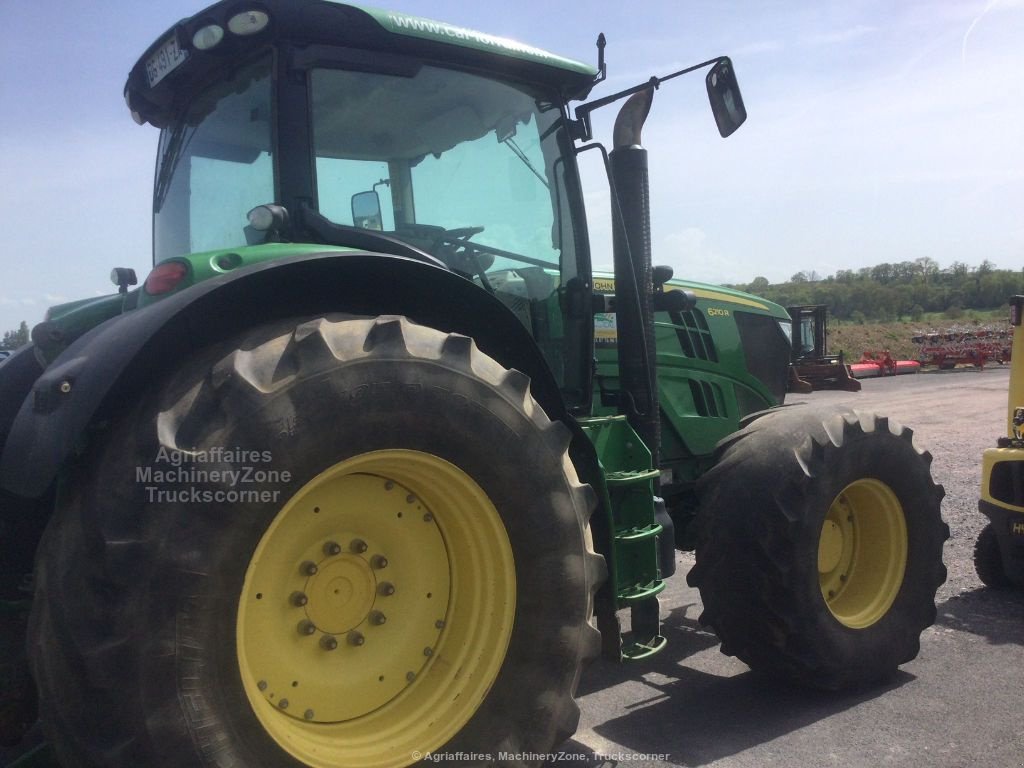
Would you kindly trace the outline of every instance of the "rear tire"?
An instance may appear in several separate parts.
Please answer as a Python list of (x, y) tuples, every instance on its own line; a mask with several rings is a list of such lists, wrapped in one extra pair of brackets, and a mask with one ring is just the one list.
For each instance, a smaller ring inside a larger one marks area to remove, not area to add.
[(1003, 564), (997, 533), (992, 523), (988, 523), (981, 532), (975, 544), (973, 561), (977, 575), (984, 585), (994, 589), (1005, 589), (1011, 587), (1012, 583), (1006, 573)]
[(769, 412), (719, 444), (716, 466), (699, 481), (698, 544), (695, 565), (688, 576), (689, 585), (699, 587), (705, 610), (700, 621), (713, 627), (722, 642), (722, 652), (739, 657), (754, 670), (815, 687), (833, 689), (866, 685), (889, 677), (919, 652), (919, 634), (935, 620), (934, 595), (946, 576), (941, 549), (950, 532), (939, 515), (943, 489), (931, 482), (929, 455), (913, 448), (911, 431), (870, 413), (803, 408)]
[[(579, 483), (567, 453), (568, 429), (548, 419), (529, 393), (529, 380), (481, 353), (470, 340), (391, 317), (369, 319), (342, 316), (262, 327), (196, 357), (132, 407), (74, 471), (40, 550), (30, 644), (48, 735), (68, 765), (404, 767), (437, 750), (490, 755), (467, 763), (499, 762), (498, 751), (545, 753), (574, 733), (580, 712), (573, 699), (583, 661), (599, 651), (599, 634), (590, 624), (594, 592), (603, 576), (603, 560), (590, 548), (586, 522), (595, 501), (592, 489)], [(140, 480), (147, 467), (173, 470), (160, 456), (184, 458), (191, 469), (244, 471), (247, 466), (279, 473), (252, 486), (232, 485), (230, 479), (189, 481), (185, 499), (167, 494), (182, 488), (181, 478)], [(270, 497), (198, 502), (190, 490), (225, 492), (234, 488), (270, 493)], [(203, 463), (219, 449), (256, 452)]]

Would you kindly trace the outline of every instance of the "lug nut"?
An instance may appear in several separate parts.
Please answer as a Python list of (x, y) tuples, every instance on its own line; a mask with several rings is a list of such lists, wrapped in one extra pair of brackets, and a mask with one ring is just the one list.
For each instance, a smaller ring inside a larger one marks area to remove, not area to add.
[(287, 709), (289, 705), (289, 703), (287, 699), (280, 699), (278, 703), (279, 708), (283, 709)]
[(393, 584), (389, 582), (382, 582), (378, 587), (378, 593), (383, 596), (392, 596), (395, 592), (395, 588)]
[(356, 554), (360, 554), (366, 551), (368, 547), (367, 543), (360, 539), (354, 539), (350, 544), (350, 550)]
[(423, 515), (423, 520), (428, 523), (433, 521), (433, 516), (432, 514), (428, 512)]
[(427, 657), (431, 657), (433, 654), (433, 649), (429, 647), (425, 647), (423, 651), (423, 655)]
[(406, 678), (408, 682), (412, 682), (415, 678), (416, 677), (415, 673), (410, 671), (406, 673)]
[(437, 620), (435, 623), (435, 627), (438, 629), (443, 629), (445, 626), (445, 621), (443, 620)]
[(305, 606), (308, 602), (308, 598), (303, 592), (299, 591), (294, 591), (290, 597), (290, 601), (294, 606), (299, 607)]
[(387, 620), (386, 615), (382, 612), (377, 610), (373, 610), (369, 615), (369, 620), (371, 624), (379, 626), (385, 624)]
[(389, 562), (387, 558), (382, 555), (375, 555), (371, 560), (371, 566), (375, 569), (382, 569), (387, 567)]
[(348, 644), (354, 646), (360, 646), (365, 643), (365, 639), (361, 632), (353, 630), (348, 633), (347, 638)]
[(258, 681), (257, 686), (260, 691), (264, 691), (268, 688), (268, 684), (265, 680), (262, 680)]
[(304, 713), (304, 719), (308, 720), (312, 720), (314, 717), (314, 711), (311, 709), (307, 709)]
[(316, 627), (313, 623), (307, 619), (299, 622), (298, 629), (299, 634), (307, 636), (314, 634), (316, 631)]
[(328, 541), (323, 545), (323, 549), (324, 553), (328, 556), (334, 556), (339, 554), (342, 550), (341, 546), (337, 543), (332, 541)]
[(309, 561), (304, 561), (300, 567), (301, 574), (308, 576), (314, 576), (318, 571), (318, 567), (315, 562)]
[(338, 645), (337, 639), (332, 635), (323, 635), (320, 640), (320, 645), (324, 650), (331, 651), (335, 650)]

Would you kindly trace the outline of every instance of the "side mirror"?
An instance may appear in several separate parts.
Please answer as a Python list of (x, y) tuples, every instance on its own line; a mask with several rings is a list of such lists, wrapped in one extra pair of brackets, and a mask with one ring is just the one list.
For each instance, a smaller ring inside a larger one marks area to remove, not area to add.
[(656, 312), (687, 312), (693, 310), (697, 304), (697, 298), (693, 291), (674, 289), (666, 292), (656, 293), (653, 296), (652, 309)]
[(710, 103), (721, 137), (727, 137), (737, 130), (746, 119), (747, 115), (731, 60), (726, 56), (716, 62), (705, 78)]
[(654, 265), (652, 268), (652, 280), (653, 286), (656, 291), (661, 290), (665, 284), (673, 277), (674, 271), (672, 267), (667, 265)]
[(351, 199), (351, 207), (353, 224), (356, 228), (369, 229), (379, 231), (383, 231), (383, 221), (379, 196), (376, 190), (356, 193)]
[(137, 277), (134, 269), (128, 268), (120, 268), (116, 267), (111, 271), (110, 278), (111, 282), (118, 287), (119, 293), (126, 294), (129, 287), (137, 284)]

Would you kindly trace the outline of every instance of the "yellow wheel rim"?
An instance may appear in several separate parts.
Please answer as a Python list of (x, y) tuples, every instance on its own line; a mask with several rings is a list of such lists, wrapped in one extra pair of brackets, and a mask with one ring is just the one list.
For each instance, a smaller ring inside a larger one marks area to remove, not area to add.
[(261, 538), (249, 564), (239, 602), (236, 635), (239, 668), (245, 692), (260, 723), (281, 748), (306, 765), (327, 768), (391, 768), (408, 765), (451, 740), (478, 709), (497, 676), (506, 653), (515, 614), (516, 581), (511, 545), (497, 510), (482, 489), (459, 468), (435, 456), (405, 449), (371, 452), (341, 462), (312, 479), (286, 503)]
[(903, 508), (895, 494), (887, 484), (875, 479), (861, 479), (847, 486), (831, 504), (819, 535), (818, 562), (819, 584), (829, 610), (839, 622), (853, 629), (867, 628), (882, 619), (891, 607), (902, 585), (907, 560), (908, 540)]

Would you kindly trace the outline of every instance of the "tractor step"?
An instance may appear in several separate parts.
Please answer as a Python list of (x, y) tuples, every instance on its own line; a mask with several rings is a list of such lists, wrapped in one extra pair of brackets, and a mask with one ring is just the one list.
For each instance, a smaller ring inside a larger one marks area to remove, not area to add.
[(642, 483), (653, 479), (659, 476), (659, 470), (653, 469), (630, 471), (616, 471), (606, 473), (605, 482), (609, 485), (625, 485)]
[(636, 527), (623, 530), (617, 531), (614, 538), (616, 542), (631, 543), (656, 537), (663, 531), (663, 526), (657, 523), (653, 523), (640, 527)]
[(624, 661), (632, 662), (644, 660), (658, 653), (666, 647), (668, 641), (664, 636), (658, 635), (652, 638), (641, 641), (633, 641), (631, 638), (632, 633), (625, 633), (623, 640), (623, 646), (621, 650), (621, 654)]
[(636, 603), (646, 599), (655, 597), (665, 589), (665, 582), (661, 580), (657, 580), (645, 585), (635, 585), (629, 588), (621, 590), (618, 594), (619, 601), (627, 606), (631, 606)]
[(652, 467), (651, 455), (623, 415), (581, 419), (580, 424), (596, 449), (603, 472), (603, 483), (597, 489), (604, 499), (604, 508), (610, 511), (611, 553), (609, 560), (610, 586), (614, 586), (614, 611), (631, 609), (631, 632), (620, 633), (621, 643), (610, 646), (620, 660), (637, 660), (649, 657), (663, 648), (666, 643), (660, 632), (660, 620), (657, 595), (665, 589), (659, 554), (661, 539), (667, 532), (656, 516), (654, 483), (659, 477), (660, 471)]
[(631, 605), (630, 616), (631, 630), (623, 634), (621, 654), (622, 661), (639, 661), (654, 655), (663, 649), (667, 644), (667, 639), (660, 634), (660, 607), (657, 597), (653, 594), (649, 594), (643, 599), (639, 599)]

